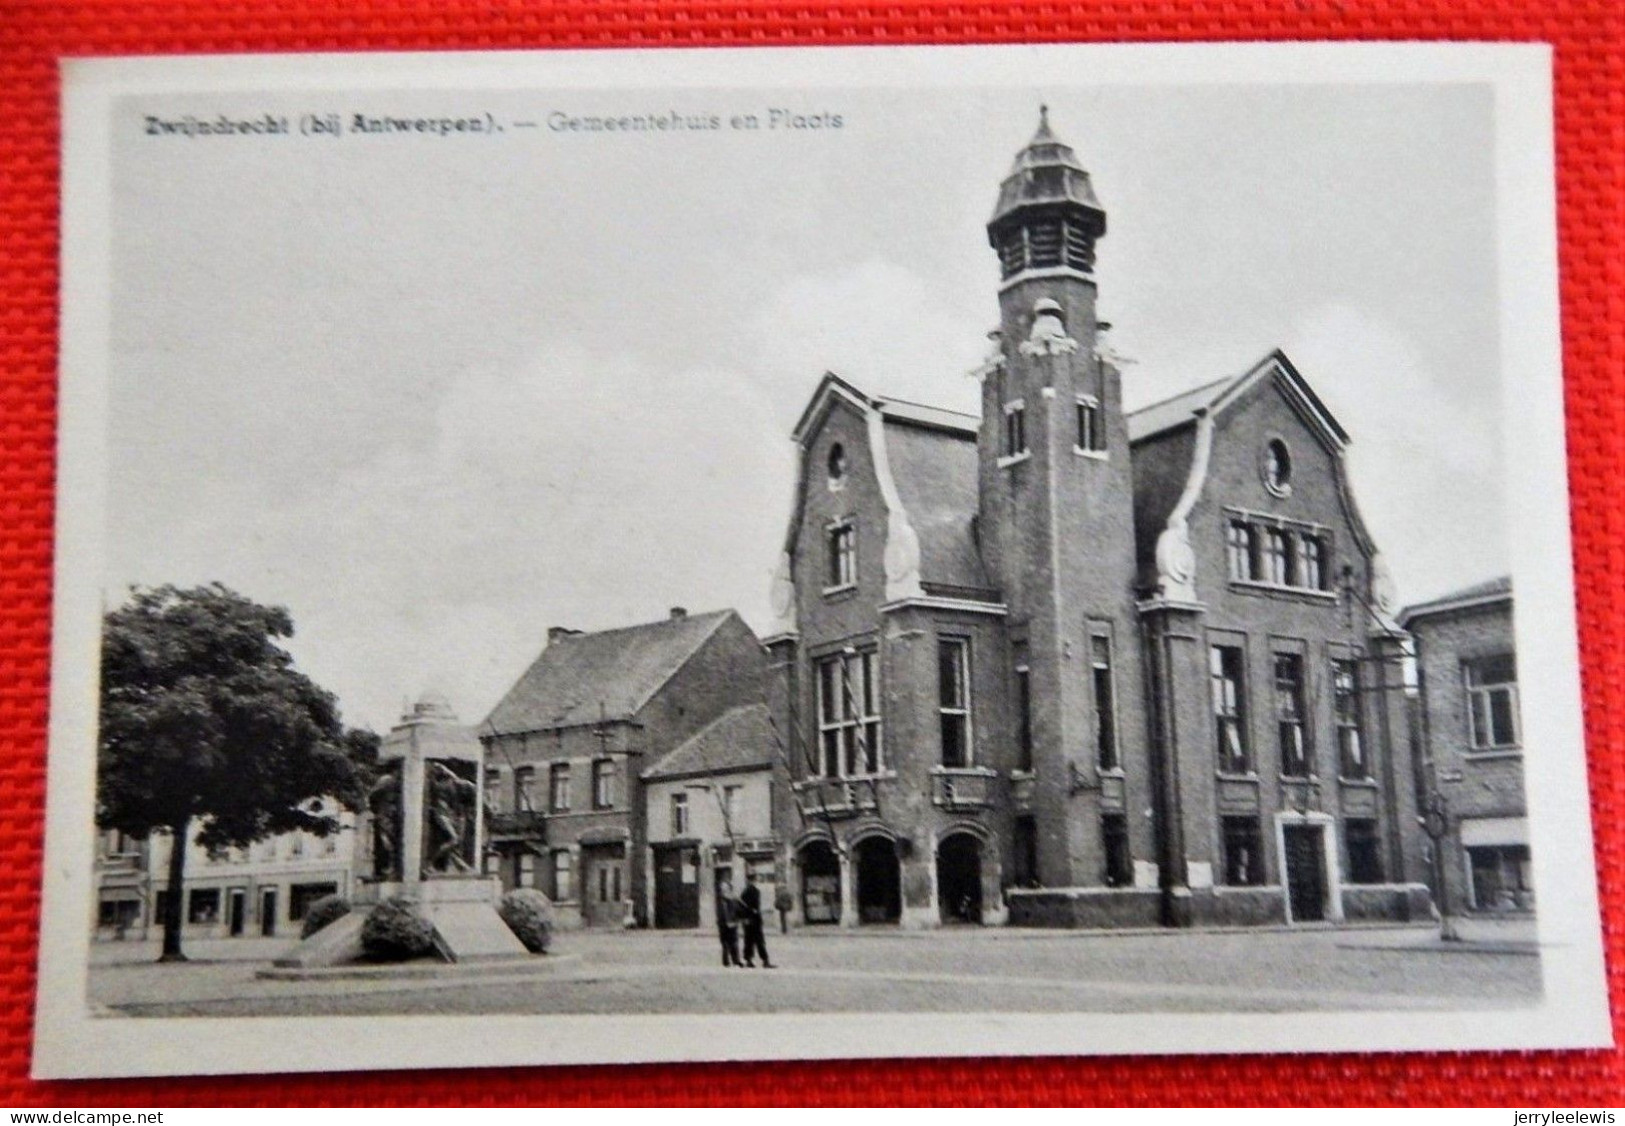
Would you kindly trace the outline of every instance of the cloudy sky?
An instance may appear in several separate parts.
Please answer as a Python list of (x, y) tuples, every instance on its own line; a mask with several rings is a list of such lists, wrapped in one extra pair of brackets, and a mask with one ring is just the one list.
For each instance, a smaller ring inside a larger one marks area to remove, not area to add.
[[(669, 606), (736, 607), (760, 630), (792, 486), (790, 428), (823, 370), (836, 370), (868, 391), (974, 410), (973, 368), (996, 319), (997, 268), (983, 231), (1000, 180), (1048, 101), (1055, 130), (1078, 150), (1110, 218), (1099, 256), (1102, 315), (1115, 323), (1130, 407), (1234, 371), (1283, 346), (1352, 434), (1355, 490), (1408, 602), (1505, 571), (1490, 92), (1482, 86), (1248, 87), (825, 92), (396, 94), (131, 99), (115, 134), (108, 598), (130, 584), (221, 582), (294, 612), (300, 666), (340, 696), (348, 721), (385, 729), (425, 686), (447, 693), (466, 721), (480, 720), (541, 647), (548, 625), (603, 628), (662, 617)], [(222, 111), (477, 114), (543, 124), (482, 138), (347, 136), (339, 140), (148, 138), (142, 116)], [(840, 113), (842, 129), (604, 135), (551, 132), (548, 113), (755, 112)]]

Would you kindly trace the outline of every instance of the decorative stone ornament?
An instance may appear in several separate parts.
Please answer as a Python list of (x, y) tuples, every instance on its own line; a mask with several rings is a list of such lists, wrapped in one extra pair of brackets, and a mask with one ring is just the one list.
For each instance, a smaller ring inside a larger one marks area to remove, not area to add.
[(1041, 298), (1033, 306), (1034, 320), (1027, 340), (1020, 345), (1021, 353), (1026, 356), (1059, 355), (1076, 353), (1079, 347), (1078, 342), (1067, 335), (1059, 303), (1051, 298)]

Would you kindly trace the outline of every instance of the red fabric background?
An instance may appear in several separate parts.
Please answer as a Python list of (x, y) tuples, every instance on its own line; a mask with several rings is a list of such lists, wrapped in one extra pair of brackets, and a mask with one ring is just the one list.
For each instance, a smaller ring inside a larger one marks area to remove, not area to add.
[(503, 0), (69, 0), (0, 0), (0, 858), (0, 1105), (127, 1105), (770, 1103), (832, 1105), (869, 1103), (1355, 1104), (1558, 1106), (1625, 1104), (1625, 1052), (990, 1060), (591, 1068), (39, 1083), (28, 1080), (35, 975), (47, 705), (55, 434), (58, 144), (57, 59), (64, 55), (420, 49), (1270, 39), (1444, 39), (1546, 41), (1555, 46), (1562, 307), (1574, 541), (1593, 809), (1616, 1035), (1625, 992), (1625, 589), (1625, 514), (1613, 490), (1625, 471), (1625, 5), (1618, 0), (1295, 0), (1235, 0), (1187, 5), (1171, 0), (1098, 0), (1091, 4), (898, 0), (889, 3), (666, 0), (524, 4)]

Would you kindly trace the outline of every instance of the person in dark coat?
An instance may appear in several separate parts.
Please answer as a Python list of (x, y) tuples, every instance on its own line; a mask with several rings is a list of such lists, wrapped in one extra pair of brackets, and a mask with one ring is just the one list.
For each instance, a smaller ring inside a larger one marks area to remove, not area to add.
[(724, 967), (742, 965), (738, 947), (738, 925), (742, 912), (740, 901), (734, 897), (730, 877), (724, 876), (717, 883), (716, 917)]
[(754, 959), (759, 952), (763, 968), (773, 968), (766, 949), (761, 898), (761, 893), (753, 874), (747, 872), (745, 888), (740, 897), (742, 920), (744, 931), (744, 966), (753, 967)]

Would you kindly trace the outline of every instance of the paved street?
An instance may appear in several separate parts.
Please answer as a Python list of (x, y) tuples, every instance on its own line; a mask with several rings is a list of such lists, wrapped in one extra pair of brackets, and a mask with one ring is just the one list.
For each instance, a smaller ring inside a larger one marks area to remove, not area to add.
[(288, 946), (287, 940), (234, 940), (192, 943), (188, 965), (155, 965), (157, 943), (102, 944), (93, 949), (89, 997), (99, 1011), (128, 1016), (555, 1013), (938, 1011), (1116, 1012), (1502, 1008), (1535, 1001), (1541, 992), (1540, 960), (1522, 934), (1480, 933), (1474, 942), (1444, 946), (1430, 928), (1119, 934), (968, 928), (927, 932), (810, 930), (768, 938), (778, 969), (724, 969), (713, 937), (703, 932), (566, 932), (542, 965), (520, 971), (491, 967), (475, 977), (459, 971), (424, 980), (259, 981), (254, 974)]

